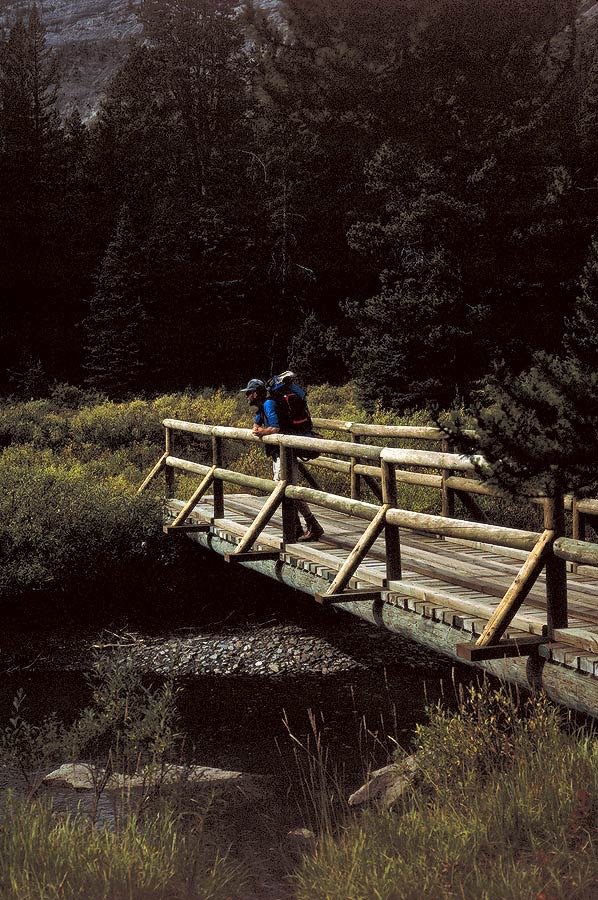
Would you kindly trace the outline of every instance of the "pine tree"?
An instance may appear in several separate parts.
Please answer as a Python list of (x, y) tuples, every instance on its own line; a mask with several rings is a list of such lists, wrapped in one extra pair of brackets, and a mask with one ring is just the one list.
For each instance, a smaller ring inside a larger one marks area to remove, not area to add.
[(216, 186), (221, 187), (227, 180), (222, 171), (234, 167), (246, 102), (244, 38), (237, 13), (226, 0), (146, 0), (143, 13), (147, 34), (158, 54), (163, 87), (176, 113), (178, 127), (184, 135), (190, 170), (201, 198), (209, 201)]
[[(37, 8), (33, 6), (26, 22), (19, 18), (11, 29), (6, 43), (0, 47), (0, 193), (2, 200), (0, 254), (0, 275), (8, 308), (5, 324), (6, 344), (0, 345), (1, 356), (9, 367), (23, 354), (40, 359), (47, 370), (52, 371), (61, 348), (52, 346), (59, 330), (56, 308), (60, 293), (62, 276), (57, 266), (60, 255), (60, 204), (64, 202), (62, 138), (56, 103), (57, 77), (52, 55), (46, 44), (45, 33)], [(43, 295), (45, 303), (38, 303)]]
[(147, 275), (147, 264), (143, 250), (135, 233), (129, 209), (123, 206), (112, 239), (107, 248), (97, 279), (95, 292), (89, 301), (89, 313), (84, 322), (86, 341), (84, 366), (87, 372), (86, 382), (92, 387), (105, 392), (111, 397), (120, 398), (143, 388), (146, 361), (144, 357), (145, 329), (146, 325), (144, 297)]
[(482, 399), (471, 409), (476, 419), (478, 438), (473, 440), (463, 435), (462, 418), (455, 413), (445, 422), (460, 448), (466, 452), (481, 453), (490, 463), (491, 481), (515, 493), (527, 492), (535, 495), (573, 493), (595, 495), (598, 485), (596, 458), (598, 451), (598, 234), (592, 240), (588, 259), (578, 283), (578, 300), (570, 317), (563, 352), (552, 355), (543, 352), (536, 354), (532, 366), (517, 375), (504, 369), (495, 372), (489, 380)]

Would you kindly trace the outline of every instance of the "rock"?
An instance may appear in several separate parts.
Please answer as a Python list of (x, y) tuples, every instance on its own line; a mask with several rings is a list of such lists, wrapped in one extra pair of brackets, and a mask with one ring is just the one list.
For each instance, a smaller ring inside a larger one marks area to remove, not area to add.
[[(206, 789), (235, 794), (244, 799), (262, 799), (268, 795), (272, 784), (271, 779), (258, 775), (203, 766), (185, 766), (173, 764), (155, 771), (147, 769), (131, 775), (120, 773), (112, 773), (106, 782), (105, 789), (128, 792), (157, 785), (172, 787), (184, 785), (186, 789), (195, 790)], [(92, 790), (103, 780), (103, 770), (86, 763), (66, 763), (50, 773), (42, 780), (45, 785), (53, 787), (70, 787), (75, 790)]]
[(372, 802), (376, 802), (388, 809), (404, 794), (405, 790), (413, 784), (418, 770), (418, 764), (415, 756), (411, 755), (398, 762), (389, 765), (373, 772), (369, 780), (360, 788), (350, 796), (348, 802), (350, 806), (358, 806)]
[(45, 776), (42, 783), (55, 787), (69, 786), (76, 790), (93, 790), (94, 786), (94, 777), (97, 771), (93, 766), (83, 763), (67, 763), (62, 765), (57, 769)]
[(306, 853), (314, 850), (316, 843), (316, 837), (313, 831), (304, 827), (298, 827), (288, 832), (286, 842), (290, 849), (299, 853)]

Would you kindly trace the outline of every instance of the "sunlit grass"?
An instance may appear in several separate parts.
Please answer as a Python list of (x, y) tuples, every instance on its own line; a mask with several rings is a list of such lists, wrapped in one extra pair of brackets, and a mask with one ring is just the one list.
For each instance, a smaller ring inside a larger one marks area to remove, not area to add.
[(526, 897), (559, 900), (588, 900), (598, 895), (598, 742), (591, 736), (564, 731), (557, 712), (542, 696), (531, 700), (522, 711), (508, 691), (473, 690), (454, 714), (441, 707), (432, 710), (429, 724), (417, 727), (416, 750), (420, 775), (402, 802), (392, 810), (370, 809), (355, 820), (345, 816), (332, 827), (324, 828), (315, 853), (306, 858), (296, 880), (297, 900), (409, 900), (417, 898), (447, 898), (519, 900)]
[(114, 828), (93, 824), (82, 814), (58, 814), (48, 802), (19, 800), (8, 794), (0, 808), (0, 897), (4, 900), (76, 900), (158, 900), (162, 898), (200, 898), (204, 900), (218, 900), (243, 896), (243, 880), (237, 868), (228, 862), (225, 855), (208, 853), (199, 832), (201, 824), (182, 819), (173, 808), (166, 805), (149, 816), (130, 815)]

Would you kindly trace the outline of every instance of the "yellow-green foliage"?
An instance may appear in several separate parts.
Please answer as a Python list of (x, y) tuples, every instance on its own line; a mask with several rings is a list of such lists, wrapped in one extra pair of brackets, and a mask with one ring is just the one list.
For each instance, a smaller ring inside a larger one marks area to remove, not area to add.
[(508, 692), (473, 689), (456, 714), (439, 707), (431, 712), (430, 723), (417, 729), (416, 754), (421, 767), (419, 780), (401, 806), (392, 811), (370, 810), (357, 822), (349, 823), (338, 835), (324, 834), (313, 857), (307, 858), (297, 881), (297, 900), (418, 900), (422, 898), (459, 898), (463, 900), (521, 900), (528, 897), (561, 900), (589, 900), (598, 894), (598, 745), (594, 737), (569, 734), (560, 728), (559, 715), (542, 697), (534, 698), (521, 711)]
[(150, 816), (127, 816), (116, 829), (91, 824), (83, 815), (59, 816), (48, 803), (22, 801), (8, 795), (0, 812), (3, 824), (0, 830), (0, 900), (123, 900), (158, 900), (180, 897), (214, 900), (242, 897), (242, 882), (233, 866), (216, 853), (208, 853), (201, 835), (201, 821), (185, 823), (166, 805)]
[(39, 591), (62, 587), (81, 577), (89, 578), (111, 572), (114, 579), (122, 577), (142, 551), (142, 547), (158, 527), (160, 510), (154, 500), (133, 495), (131, 486), (121, 474), (107, 476), (100, 480), (92, 475), (86, 465), (74, 459), (65, 461), (48, 450), (37, 450), (29, 445), (7, 448), (0, 458), (0, 544), (2, 559), (0, 570), (0, 594), (6, 596), (29, 590)]

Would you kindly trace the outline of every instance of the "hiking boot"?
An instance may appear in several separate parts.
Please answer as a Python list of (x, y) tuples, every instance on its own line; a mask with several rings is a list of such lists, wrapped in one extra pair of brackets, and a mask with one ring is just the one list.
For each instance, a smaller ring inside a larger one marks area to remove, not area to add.
[(306, 528), (302, 535), (297, 538), (297, 541), (302, 542), (318, 541), (324, 532), (323, 527), (315, 520), (312, 522), (306, 523)]

